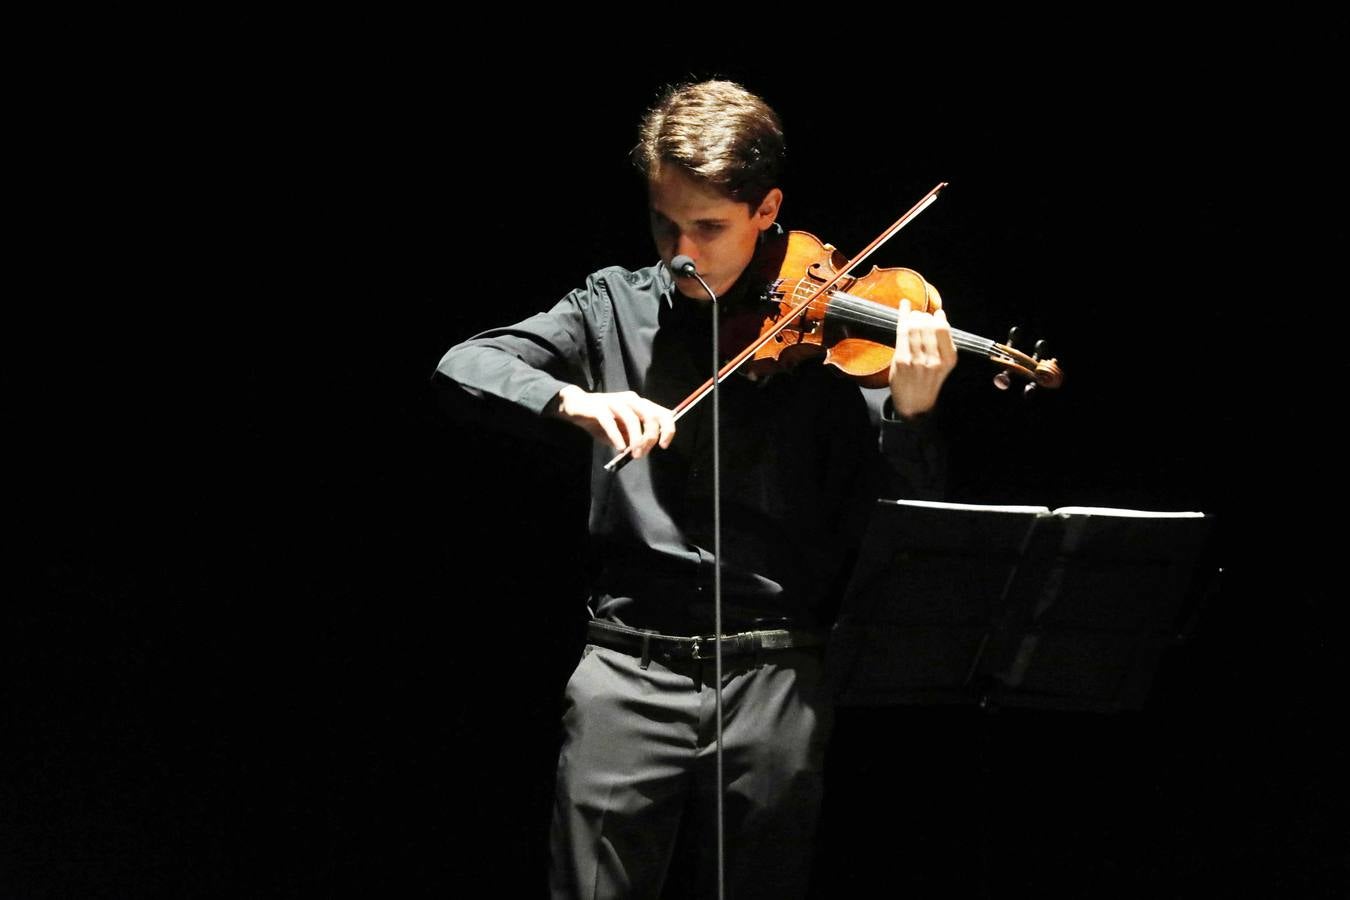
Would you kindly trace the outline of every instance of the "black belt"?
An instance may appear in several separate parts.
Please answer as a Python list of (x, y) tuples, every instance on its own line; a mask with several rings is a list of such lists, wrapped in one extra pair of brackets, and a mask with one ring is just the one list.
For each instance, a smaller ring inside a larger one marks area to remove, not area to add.
[[(712, 636), (674, 636), (634, 629), (594, 619), (588, 623), (588, 642), (641, 658), (645, 662), (654, 658), (664, 662), (713, 659), (716, 651), (716, 638)], [(721, 643), (723, 658), (791, 648), (824, 646), (826, 637), (815, 632), (792, 629), (770, 629), (723, 635)]]

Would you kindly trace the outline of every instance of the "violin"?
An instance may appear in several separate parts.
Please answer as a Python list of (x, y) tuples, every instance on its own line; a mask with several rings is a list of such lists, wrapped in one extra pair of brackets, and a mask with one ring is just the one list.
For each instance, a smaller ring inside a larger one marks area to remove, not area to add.
[[(764, 300), (776, 308), (762, 320), (759, 336), (672, 410), (677, 421), (727, 377), (748, 364), (747, 374), (758, 377), (825, 351), (825, 362), (838, 367), (866, 387), (882, 387), (889, 383), (889, 368), (894, 352), (900, 302), (908, 298), (912, 310), (929, 313), (941, 308), (941, 295), (916, 272), (905, 268), (876, 268), (861, 278), (848, 274), (929, 205), (948, 183), (941, 182), (850, 261), (840, 251), (806, 231), (792, 231), (766, 258), (764, 271), (778, 273), (767, 282)], [(995, 378), (996, 387), (1007, 389), (1012, 373), (1028, 379), (1027, 389), (1060, 387), (1064, 377), (1055, 359), (1040, 359), (1045, 342), (1038, 342), (1032, 356), (1013, 348), (1014, 328), (1006, 345), (952, 328), (953, 342), (959, 350), (981, 354), (1003, 369)], [(632, 458), (625, 449), (604, 465), (612, 473)]]
[[(840, 251), (806, 231), (791, 231), (766, 263), (777, 275), (768, 284), (764, 299), (776, 309), (764, 317), (756, 344), (743, 369), (754, 378), (771, 372), (779, 365), (789, 366), (824, 353), (824, 363), (835, 366), (867, 388), (886, 387), (894, 348), (900, 300), (908, 299), (913, 311), (931, 313), (941, 308), (941, 295), (919, 273), (907, 268), (876, 268), (860, 278), (842, 273), (849, 262)], [(1056, 360), (1039, 357), (1045, 343), (1040, 341), (1031, 356), (1011, 346), (1016, 330), (1005, 345), (952, 327), (953, 342), (959, 350), (980, 354), (1005, 370), (995, 382), (1001, 389), (1009, 386), (1008, 372), (1028, 379), (1032, 385), (1048, 389), (1060, 387), (1063, 377)]]

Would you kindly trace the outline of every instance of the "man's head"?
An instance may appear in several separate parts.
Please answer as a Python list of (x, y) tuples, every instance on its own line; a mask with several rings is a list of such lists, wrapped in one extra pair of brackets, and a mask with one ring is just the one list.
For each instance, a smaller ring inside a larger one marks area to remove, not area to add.
[(707, 81), (670, 87), (642, 118), (639, 144), (631, 151), (634, 164), (650, 181), (666, 166), (675, 165), (727, 198), (756, 208), (771, 188), (778, 186), (785, 147), (782, 129), (778, 116), (763, 100), (730, 81)]
[[(752, 259), (760, 234), (774, 223), (783, 197), (777, 185), (785, 146), (778, 116), (759, 98), (732, 82), (710, 81), (670, 88), (642, 119), (639, 142), (631, 154), (635, 164), (647, 179), (653, 235), (663, 260), (667, 265), (676, 254), (691, 255), (704, 277), (719, 295), (731, 286)], [(676, 286), (689, 297), (707, 299), (693, 279), (679, 278)]]

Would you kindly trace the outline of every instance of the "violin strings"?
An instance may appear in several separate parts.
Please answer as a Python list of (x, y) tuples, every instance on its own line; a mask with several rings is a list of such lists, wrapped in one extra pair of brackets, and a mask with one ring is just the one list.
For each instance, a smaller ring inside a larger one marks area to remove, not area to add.
[[(898, 317), (895, 310), (888, 306), (839, 291), (834, 291), (825, 301), (828, 308), (844, 322), (894, 331)], [(954, 345), (967, 351), (987, 355), (993, 352), (995, 341), (953, 328), (951, 332)], [(803, 282), (797, 279), (791, 291), (792, 297), (799, 303), (812, 295), (802, 292)], [(812, 297), (810, 304), (814, 310), (818, 310), (821, 297)], [(774, 282), (776, 292), (785, 293), (781, 288), (782, 281)]]
[[(894, 332), (897, 322), (898, 316), (890, 313), (890, 307), (857, 298), (843, 293), (840, 298), (832, 298), (831, 303), (839, 311), (840, 317), (847, 322), (878, 327), (885, 327)], [(992, 349), (994, 342), (951, 327), (952, 342), (960, 348), (979, 353), (987, 353)]]

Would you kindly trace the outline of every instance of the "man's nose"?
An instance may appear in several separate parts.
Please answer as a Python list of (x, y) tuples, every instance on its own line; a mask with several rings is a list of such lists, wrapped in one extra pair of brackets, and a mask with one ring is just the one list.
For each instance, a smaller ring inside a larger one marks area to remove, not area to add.
[(688, 234), (681, 234), (677, 238), (674, 256), (687, 255), (693, 259), (697, 265), (698, 259), (698, 248), (696, 244)]

